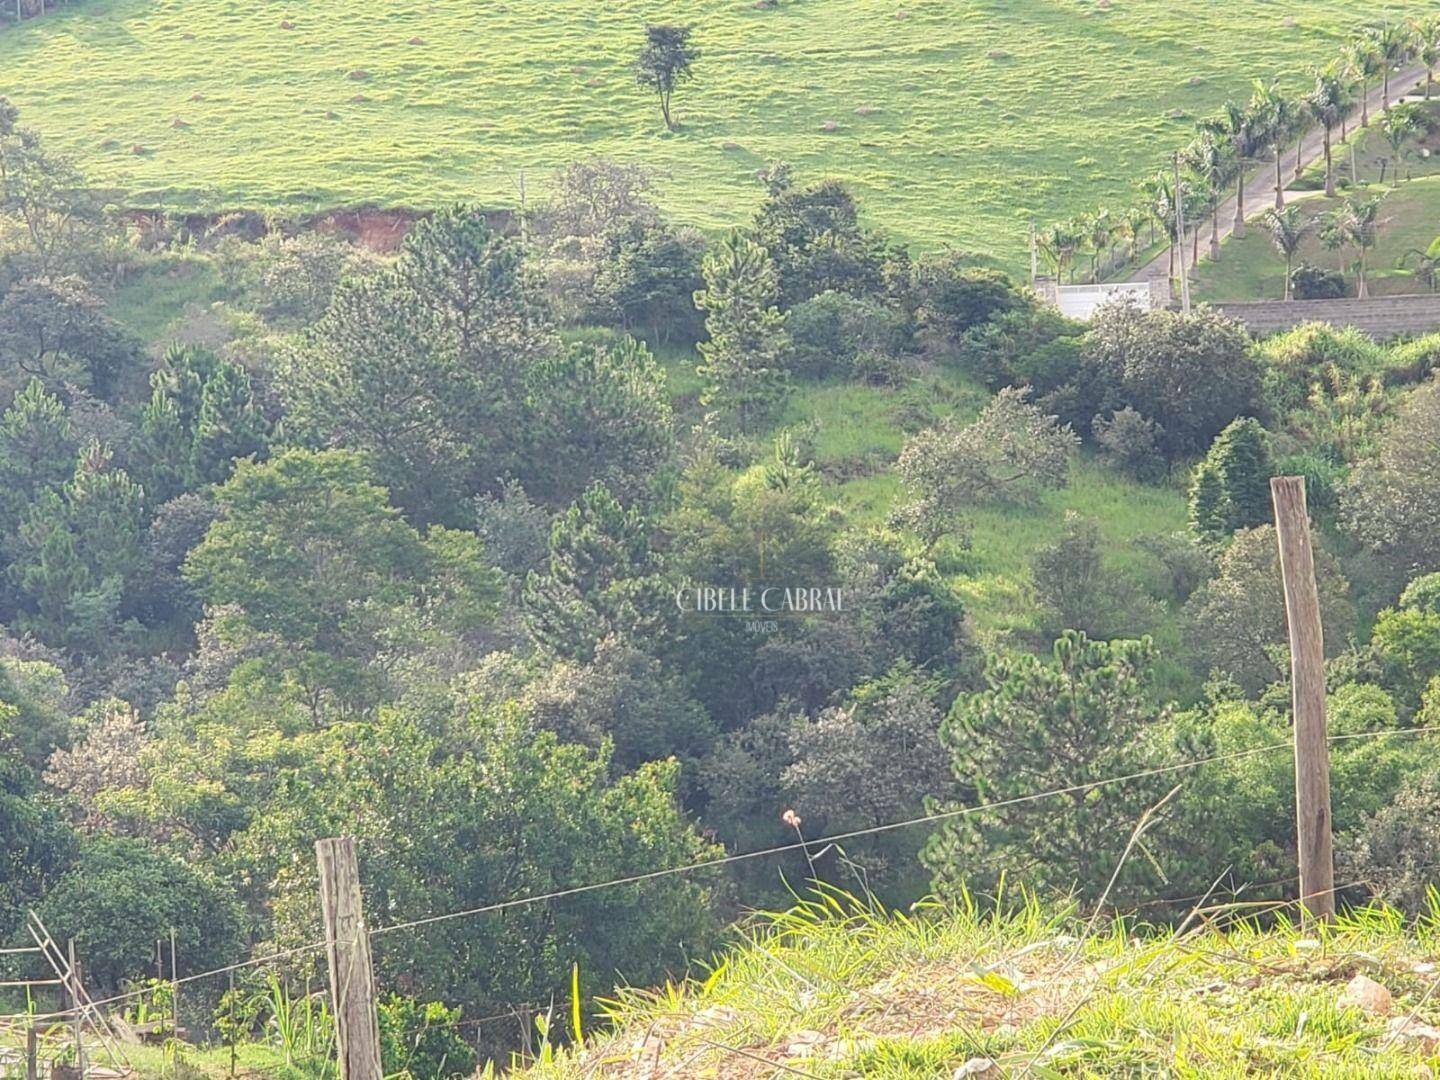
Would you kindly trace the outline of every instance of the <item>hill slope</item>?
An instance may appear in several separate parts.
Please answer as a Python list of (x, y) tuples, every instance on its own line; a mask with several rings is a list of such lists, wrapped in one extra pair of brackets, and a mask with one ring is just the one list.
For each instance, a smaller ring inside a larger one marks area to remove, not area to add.
[[(1047, 917), (1031, 906), (1000, 918), (973, 910), (928, 910), (912, 918), (878, 915), (833, 897), (768, 921), (748, 944), (731, 952), (706, 980), (654, 992), (626, 991), (612, 1007), (619, 1029), (518, 1075), (532, 1080), (590, 1077), (689, 1077), (942, 1078), (1170, 1076), (1412, 1077), (1426, 1074), (1440, 1049), (1436, 1018), (1433, 927), (1408, 935), (1397, 915), (1378, 911), (1359, 912), (1318, 936), (1284, 924), (1267, 932), (1242, 924), (1185, 935), (1151, 934), (1121, 924), (1079, 942), (1080, 920)], [(1367, 1001), (1350, 986), (1357, 975), (1381, 985)]]
[[(769, 159), (787, 158), (805, 174), (831, 173), (850, 182), (876, 223), (923, 245), (958, 244), (1021, 265), (1028, 218), (1049, 220), (1126, 198), (1133, 182), (1187, 132), (1191, 118), (1248, 89), (1250, 78), (1280, 73), (1297, 86), (1305, 63), (1329, 57), (1358, 14), (1345, 0), (1241, 2), (1101, 0), (780, 0), (772, 6), (735, 0), (474, 3), (440, 0), (421, 7), (390, 0), (341, 0), (329, 5), (263, 0), (89, 0), (0, 35), (0, 91), (19, 103), (27, 119), (133, 204), (209, 210), (276, 204), (299, 210), (361, 204), (425, 206), (465, 196), (493, 205), (515, 204), (521, 169), (535, 191), (549, 171), (584, 154), (605, 154), (664, 170), (664, 202), (680, 216), (708, 228), (736, 222), (759, 200), (754, 172)], [(681, 131), (664, 133), (654, 104), (634, 83), (629, 67), (645, 21), (692, 22), (702, 54), (695, 82), (676, 93)], [(1414, 12), (1418, 5), (1385, 0), (1366, 9), (1370, 18)]]

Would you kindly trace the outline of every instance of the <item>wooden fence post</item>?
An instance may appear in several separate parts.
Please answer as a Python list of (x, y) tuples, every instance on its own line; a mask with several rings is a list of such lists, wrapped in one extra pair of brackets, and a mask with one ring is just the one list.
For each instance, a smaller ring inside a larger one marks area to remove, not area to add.
[(25, 1065), (25, 1074), (26, 1080), (39, 1080), (37, 1034), (33, 1020), (27, 1025), (26, 1036)]
[(81, 980), (80, 968), (76, 958), (73, 937), (67, 943), (68, 975), (69, 979), (68, 992), (76, 1054), (76, 1067), (78, 1075), (83, 1078), (86, 1072), (87, 1064), (83, 1041), (83, 1022)]
[(1317, 919), (1333, 917), (1335, 908), (1323, 637), (1303, 477), (1273, 477), (1271, 482), (1290, 647), (1294, 735), (1299, 879), (1302, 908)]
[(369, 938), (363, 919), (359, 874), (354, 838), (348, 837), (320, 839), (316, 844), (333, 1011), (336, 1030), (340, 1080), (382, 1080), (377, 1006)]

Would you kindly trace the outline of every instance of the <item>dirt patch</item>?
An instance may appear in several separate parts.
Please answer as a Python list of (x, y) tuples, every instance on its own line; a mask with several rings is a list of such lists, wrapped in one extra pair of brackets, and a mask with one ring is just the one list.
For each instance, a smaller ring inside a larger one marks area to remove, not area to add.
[(320, 232), (347, 235), (360, 246), (374, 252), (387, 253), (397, 250), (414, 222), (423, 216), (419, 212), (404, 210), (359, 209), (351, 211), (338, 211), (323, 215), (314, 221), (311, 227)]

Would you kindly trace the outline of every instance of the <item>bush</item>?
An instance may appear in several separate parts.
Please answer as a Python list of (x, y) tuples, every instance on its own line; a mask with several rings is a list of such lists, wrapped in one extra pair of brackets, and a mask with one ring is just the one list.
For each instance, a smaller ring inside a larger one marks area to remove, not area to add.
[(1440, 615), (1440, 573), (1431, 573), (1418, 577), (1410, 582), (1400, 596), (1399, 603), (1402, 608), (1420, 610)]
[(77, 954), (84, 959), (88, 979), (107, 991), (152, 970), (155, 942), (175, 931), (182, 974), (216, 968), (234, 959), (240, 945), (238, 910), (234, 896), (186, 863), (141, 841), (104, 837), (90, 841), (75, 864), (58, 882), (41, 904), (41, 915), (57, 940), (75, 939)]
[(471, 1076), (478, 1064), (477, 1054), (459, 1032), (460, 1009), (450, 1010), (441, 1002), (421, 1003), (412, 998), (392, 995), (379, 1003), (378, 1010), (383, 1074), (391, 1080), (402, 1077), (412, 1080), (446, 1080)]
[(1028, 304), (1026, 297), (1004, 273), (997, 270), (964, 265), (959, 256), (949, 254), (920, 260), (912, 271), (912, 288), (918, 320), (923, 329), (943, 343), (953, 343), (968, 330)]
[(797, 304), (790, 313), (788, 324), (793, 344), (792, 369), (795, 374), (814, 377), (854, 373), (860, 365), (873, 369), (876, 364), (874, 357), (893, 358), (909, 346), (909, 329), (904, 316), (874, 299), (853, 296), (831, 290)]
[(1031, 559), (1032, 580), (1047, 635), (1066, 630), (1080, 630), (1092, 638), (1107, 639), (1123, 636), (1135, 636), (1147, 629), (1157, 616), (1153, 603), (1141, 595), (1127, 576), (1105, 566), (1098, 521), (1067, 511), (1061, 536), (1052, 544), (1040, 548)]
[(1383, 379), (1389, 385), (1406, 385), (1425, 381), (1440, 365), (1440, 333), (1432, 333), (1392, 346), (1384, 361)]
[(1112, 413), (1108, 420), (1098, 415), (1093, 419), (1091, 427), (1096, 442), (1109, 462), (1124, 473), (1140, 481), (1153, 482), (1162, 478), (1167, 468), (1159, 449), (1159, 440), (1164, 430), (1128, 406)]
[(1312, 386), (1333, 370), (1348, 376), (1371, 374), (1381, 368), (1385, 351), (1365, 334), (1353, 328), (1338, 329), (1322, 323), (1306, 323), (1266, 339), (1256, 346), (1256, 354), (1263, 367), (1267, 396), (1273, 408), (1280, 412), (1305, 407)]
[[(955, 344), (954, 361), (959, 368), (975, 376), (992, 389), (1015, 385), (1027, 385), (1042, 397), (1070, 384), (1076, 379), (1082, 365), (1079, 343), (1084, 327), (1047, 307), (1028, 305), (998, 315), (993, 319), (970, 330)], [(1082, 414), (1087, 423), (1096, 410)]]
[(1370, 817), (1358, 831), (1353, 854), (1347, 859), (1346, 876), (1369, 881), (1378, 895), (1388, 903), (1417, 914), (1428, 909), (1434, 874), (1434, 853), (1440, 850), (1440, 769), (1432, 769), (1421, 774), (1407, 777), (1391, 803)]
[(1343, 274), (1337, 270), (1321, 267), (1306, 263), (1301, 263), (1292, 269), (1290, 278), (1292, 294), (1296, 300), (1315, 300), (1340, 298), (1346, 296), (1347, 288)]
[(1143, 311), (1132, 305), (1110, 304), (1096, 311), (1086, 338), (1087, 377), (1096, 388), (1087, 392), (1111, 394), (1112, 405), (1130, 405), (1162, 426), (1161, 449), (1172, 456), (1200, 451), (1236, 416), (1255, 415), (1262, 410), (1260, 367), (1252, 353), (1251, 340), (1241, 324), (1203, 306), (1189, 315), (1162, 309)]
[(1348, 469), (1328, 454), (1321, 451), (1304, 451), (1286, 457), (1277, 462), (1274, 471), (1275, 475), (1297, 475), (1304, 478), (1307, 506), (1312, 516), (1333, 513), (1339, 505), (1339, 492), (1348, 474)]
[(1195, 469), (1190, 496), (1190, 524), (1198, 539), (1213, 541), (1223, 539), (1238, 529), (1262, 524), (1271, 518), (1270, 478), (1275, 472), (1269, 449), (1269, 437), (1256, 420), (1244, 418), (1233, 422), (1217, 437), (1206, 456)]

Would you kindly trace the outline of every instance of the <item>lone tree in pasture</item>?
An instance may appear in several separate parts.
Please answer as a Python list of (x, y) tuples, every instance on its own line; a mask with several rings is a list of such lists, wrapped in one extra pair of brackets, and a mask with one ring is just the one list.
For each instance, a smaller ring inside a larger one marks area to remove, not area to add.
[(675, 127), (671, 111), (671, 98), (677, 83), (693, 78), (692, 65), (701, 55), (690, 43), (691, 26), (651, 24), (646, 26), (646, 41), (636, 61), (636, 77), (639, 85), (656, 91), (667, 130)]
[(1345, 80), (1332, 64), (1314, 72), (1314, 85), (1304, 99), (1304, 107), (1312, 119), (1323, 128), (1323, 152), (1325, 164), (1325, 194), (1332, 199), (1335, 195), (1335, 181), (1333, 163), (1332, 133), (1335, 126), (1343, 121), (1347, 111), (1348, 92)]
[(1364, 299), (1368, 297), (1366, 270), (1366, 252), (1376, 244), (1380, 223), (1379, 214), (1382, 196), (1369, 199), (1351, 198), (1325, 216), (1321, 237), (1327, 246), (1338, 249), (1351, 248), (1356, 255), (1354, 265), (1357, 281), (1357, 298)]
[(1285, 274), (1283, 300), (1292, 300), (1291, 274), (1295, 256), (1304, 240), (1313, 228), (1313, 222), (1307, 219), (1299, 208), (1293, 205), (1282, 209), (1270, 209), (1262, 219), (1264, 226), (1269, 233), (1276, 250), (1285, 261)]

